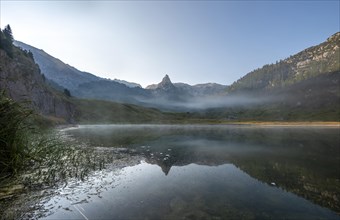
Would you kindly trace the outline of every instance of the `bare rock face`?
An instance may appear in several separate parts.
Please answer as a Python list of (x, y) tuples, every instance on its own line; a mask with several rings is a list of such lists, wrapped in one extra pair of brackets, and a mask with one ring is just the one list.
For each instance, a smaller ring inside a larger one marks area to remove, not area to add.
[(158, 87), (159, 89), (168, 90), (174, 89), (175, 86), (172, 83), (168, 75), (165, 75), (165, 76), (162, 80), (158, 85)]
[(164, 90), (171, 90), (175, 88), (174, 83), (173, 85), (168, 75), (166, 74), (160, 83), (156, 84), (153, 84), (146, 87), (146, 89), (157, 90), (155, 89)]
[(70, 102), (64, 94), (56, 91), (50, 87), (44, 82), (44, 78), (40, 73), (39, 67), (35, 64), (33, 59), (28, 56), (18, 48), (14, 48), (15, 53), (14, 58), (9, 58), (4, 50), (0, 50), (0, 90), (4, 90), (9, 97), (16, 101), (25, 102), (39, 114), (46, 116), (55, 118), (59, 121), (62, 121), (70, 123), (74, 122), (75, 109), (74, 105)]

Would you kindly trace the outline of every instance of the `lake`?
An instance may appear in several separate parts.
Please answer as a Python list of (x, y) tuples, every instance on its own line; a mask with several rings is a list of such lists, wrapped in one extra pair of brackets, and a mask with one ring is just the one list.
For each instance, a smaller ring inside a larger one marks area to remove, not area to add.
[(45, 212), (35, 215), (43, 219), (339, 219), (340, 207), (340, 138), (338, 127), (296, 127), (232, 125), (87, 125), (62, 130), (63, 135), (87, 146), (93, 147), (98, 150), (104, 149), (103, 153), (110, 155), (112, 159), (103, 169), (90, 173), (85, 180), (70, 180), (67, 184), (55, 189), (56, 193), (40, 200), (41, 209)]

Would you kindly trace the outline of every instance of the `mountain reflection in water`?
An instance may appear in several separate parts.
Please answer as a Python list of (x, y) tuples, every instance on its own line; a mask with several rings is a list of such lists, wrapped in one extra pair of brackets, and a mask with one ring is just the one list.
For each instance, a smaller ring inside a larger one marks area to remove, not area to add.
[(340, 210), (339, 153), (339, 128), (306, 128), (239, 126), (201, 126), (139, 125), (97, 125), (81, 127), (64, 131), (80, 142), (84, 142), (89, 146), (112, 149), (112, 153), (126, 153), (122, 160), (126, 157), (135, 157), (133, 162), (121, 169), (116, 167), (96, 172), (84, 182), (70, 183), (68, 187), (61, 189), (59, 194), (46, 202), (43, 206), (51, 208), (46, 218), (84, 218), (149, 219), (210, 219), (243, 218), (247, 219), (260, 218), (277, 218), (338, 219)]

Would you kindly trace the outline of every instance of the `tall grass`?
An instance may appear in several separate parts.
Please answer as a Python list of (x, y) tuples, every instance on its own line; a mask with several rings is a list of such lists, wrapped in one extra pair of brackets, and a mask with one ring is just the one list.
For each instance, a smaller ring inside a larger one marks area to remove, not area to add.
[(30, 151), (30, 155), (34, 155), (26, 161), (28, 168), (24, 167), (22, 174), (19, 179), (26, 188), (32, 188), (37, 189), (57, 185), (61, 183), (67, 184), (68, 180), (72, 178), (84, 181), (90, 172), (104, 168), (104, 164), (112, 163), (113, 157), (114, 155), (96, 151), (92, 148), (89, 148), (85, 146), (80, 146), (70, 140), (63, 140), (61, 137), (54, 133), (51, 133), (40, 136), (33, 135), (32, 143), (34, 147)]
[(21, 169), (24, 164), (24, 162), (29, 155), (30, 144), (28, 136), (31, 131), (31, 128), (28, 122), (28, 118), (32, 115), (32, 111), (27, 108), (22, 104), (17, 103), (10, 99), (5, 96), (4, 92), (0, 92), (0, 179), (17, 173), (19, 169)]
[(49, 132), (42, 132), (34, 123), (34, 113), (23, 104), (18, 103), (6, 97), (3, 91), (0, 95), (0, 195), (2, 186), (14, 185), (12, 179), (16, 179), (16, 184), (21, 184), (26, 188), (38, 188), (55, 185), (62, 182), (66, 182), (70, 178), (76, 178), (84, 181), (86, 177), (91, 171), (102, 169), (105, 164), (112, 162), (112, 154), (106, 152), (96, 151), (92, 147), (82, 146), (71, 140), (64, 137), (54, 130), (54, 132), (51, 128)]
[(2, 91), (0, 95), (0, 182), (10, 177), (15, 176), (20, 172), (26, 186), (47, 185), (51, 185), (65, 180), (69, 177), (83, 179), (90, 171), (103, 168), (104, 163), (110, 162), (112, 158), (101, 152), (95, 152), (94, 149), (78, 145), (69, 140), (64, 139), (55, 132), (43, 132), (36, 127), (32, 121), (33, 112), (24, 105), (7, 98)]
[(80, 180), (85, 181), (88, 175), (93, 171), (104, 168), (106, 164), (112, 163), (114, 158), (112, 152), (97, 151), (90, 147), (80, 145), (67, 138), (54, 129), (47, 132), (40, 129), (36, 125), (34, 118), (38, 116), (25, 106), (25, 103), (18, 103), (6, 97), (4, 93), (0, 91), (0, 219), (22, 219), (25, 213), (32, 211), (25, 199), (20, 199), (20, 195), (30, 201), (31, 197), (30, 191), (38, 191), (47, 187), (53, 187), (62, 184), (68, 184), (69, 180)]

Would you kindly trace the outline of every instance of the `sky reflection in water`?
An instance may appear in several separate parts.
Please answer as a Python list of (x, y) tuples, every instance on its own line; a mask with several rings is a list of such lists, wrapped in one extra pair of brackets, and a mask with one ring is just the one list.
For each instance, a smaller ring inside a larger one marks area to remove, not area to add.
[(65, 131), (75, 138), (92, 146), (112, 147), (112, 153), (126, 152), (126, 156), (120, 159), (128, 161), (125, 167), (110, 166), (89, 176), (86, 182), (70, 182), (65, 188), (59, 189), (59, 193), (43, 205), (49, 209), (47, 219), (63, 218), (106, 219), (229, 219), (277, 218), (310, 219), (322, 218), (327, 219), (339, 219), (335, 212), (321, 206), (338, 210), (339, 204), (335, 202), (339, 197), (339, 145), (338, 128), (260, 128), (240, 126), (155, 126), (143, 126), (81, 126), (81, 128)]

